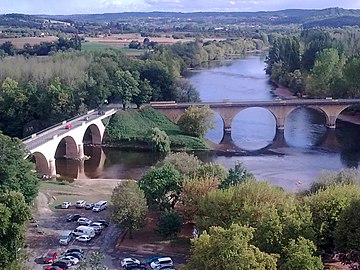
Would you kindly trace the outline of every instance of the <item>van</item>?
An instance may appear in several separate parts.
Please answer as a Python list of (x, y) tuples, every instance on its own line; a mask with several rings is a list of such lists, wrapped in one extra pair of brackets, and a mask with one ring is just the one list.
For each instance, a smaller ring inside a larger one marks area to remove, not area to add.
[(103, 210), (107, 208), (107, 201), (100, 201), (98, 202), (94, 205), (94, 206), (92, 210), (94, 212), (98, 212)]
[(94, 237), (95, 236), (95, 232), (94, 228), (87, 226), (78, 226), (73, 232), (74, 235), (78, 236), (83, 235), (87, 235), (91, 237)]
[(64, 245), (68, 245), (71, 240), (73, 239), (73, 235), (72, 231), (65, 231), (60, 235), (59, 240), (59, 244)]

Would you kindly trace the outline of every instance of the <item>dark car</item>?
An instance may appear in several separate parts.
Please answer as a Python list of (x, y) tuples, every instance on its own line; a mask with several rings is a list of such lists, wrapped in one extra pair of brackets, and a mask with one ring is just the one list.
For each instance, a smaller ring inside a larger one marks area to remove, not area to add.
[(45, 270), (62, 270), (64, 269), (58, 266), (49, 266), (44, 269)]
[(70, 253), (75, 252), (81, 253), (83, 255), (84, 254), (84, 250), (80, 248), (74, 248), (66, 250), (66, 253)]
[(98, 111), (98, 115), (105, 115), (105, 111)]
[(80, 260), (82, 259), (84, 255), (78, 252), (69, 252), (68, 254), (68, 252), (63, 255), (65, 256), (71, 256), (76, 258)]
[(69, 222), (76, 221), (82, 216), (78, 214), (70, 214), (69, 216), (68, 214), (66, 221)]
[(108, 227), (109, 226), (109, 222), (105, 220), (97, 220), (93, 223), (99, 223), (103, 224), (104, 227)]
[(64, 269), (68, 269), (71, 265), (71, 263), (64, 261), (59, 260), (59, 261), (54, 262), (52, 265), (52, 266), (56, 266), (61, 268)]
[(127, 264), (126, 266), (122, 267), (127, 270), (144, 270), (148, 269), (146, 265), (142, 263), (143, 264), (138, 264), (134, 263), (132, 264)]

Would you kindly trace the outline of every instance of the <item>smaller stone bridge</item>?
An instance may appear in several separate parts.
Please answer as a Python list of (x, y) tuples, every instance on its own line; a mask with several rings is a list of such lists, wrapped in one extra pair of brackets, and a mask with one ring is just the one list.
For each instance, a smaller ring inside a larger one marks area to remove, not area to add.
[(148, 105), (157, 110), (165, 115), (171, 120), (176, 123), (188, 107), (195, 106), (199, 107), (208, 106), (215, 112), (219, 114), (223, 121), (224, 133), (231, 133), (231, 127), (234, 117), (243, 110), (250, 108), (263, 108), (268, 110), (274, 117), (276, 121), (276, 126), (277, 130), (283, 130), (286, 118), (291, 112), (298, 108), (311, 108), (319, 111), (324, 114), (326, 121), (326, 126), (329, 128), (336, 128), (336, 121), (340, 113), (350, 106), (356, 105), (360, 105), (360, 99), (328, 99), (298, 99), (284, 100), (262, 101), (230, 101), (226, 100), (223, 102), (212, 102), (190, 103), (176, 103), (172, 101), (166, 102), (152, 102)]

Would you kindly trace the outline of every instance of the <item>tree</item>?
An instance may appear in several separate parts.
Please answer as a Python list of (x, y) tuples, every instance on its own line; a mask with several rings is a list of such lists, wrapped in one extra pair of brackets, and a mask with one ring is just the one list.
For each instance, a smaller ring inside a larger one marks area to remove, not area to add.
[(137, 182), (133, 181), (123, 181), (118, 184), (113, 191), (111, 198), (111, 203), (110, 207), (111, 213), (111, 219), (116, 223), (122, 228), (129, 231), (130, 238), (132, 238), (133, 231), (140, 229), (144, 224), (144, 220), (147, 212), (147, 208), (145, 196), (143, 191), (138, 186)]
[(0, 134), (0, 194), (3, 194), (9, 191), (17, 191), (23, 194), (25, 199), (26, 203), (31, 203), (37, 195), (39, 186), (39, 180), (38, 176), (34, 172), (34, 164), (28, 160), (24, 159), (25, 155), (25, 147), (19, 139), (15, 138), (11, 138), (1, 133)]
[(180, 174), (173, 166), (169, 165), (165, 165), (159, 168), (153, 168), (140, 180), (139, 184), (140, 188), (144, 191), (147, 202), (149, 206), (156, 206), (162, 209), (166, 209), (174, 207), (177, 201), (181, 191), (182, 178)]
[(163, 131), (156, 127), (155, 127), (151, 129), (147, 137), (148, 137), (148, 142), (152, 147), (153, 151), (157, 151), (159, 152), (166, 153), (170, 152), (170, 145), (171, 143), (168, 135)]
[(306, 198), (306, 203), (310, 208), (312, 215), (313, 223), (313, 227), (315, 231), (315, 235), (316, 245), (325, 252), (332, 252), (334, 249), (334, 235), (335, 229), (342, 213), (351, 203), (354, 200), (360, 198), (360, 186), (348, 185), (333, 185), (323, 190), (319, 190), (313, 195)]
[(114, 92), (115, 96), (119, 96), (123, 105), (123, 109), (133, 101), (134, 96), (136, 96), (140, 94), (139, 83), (128, 70), (125, 71), (121, 70), (117, 70), (115, 74), (115, 81), (116, 87)]
[(18, 249), (22, 247), (25, 239), (25, 228), (26, 222), (30, 217), (30, 210), (27, 204), (26, 204), (24, 196), (20, 192), (9, 191), (11, 192), (6, 192), (0, 195), (0, 269), (9, 269), (8, 267), (13, 264), (17, 257)]
[(102, 260), (103, 260), (105, 256), (99, 252), (97, 251), (93, 251), (95, 252), (92, 252), (90, 257), (88, 260), (88, 261), (84, 259), (80, 261), (77, 267), (77, 269), (82, 270), (86, 270), (90, 268), (92, 270), (106, 270), (109, 268), (102, 264)]
[(208, 130), (214, 128), (214, 113), (209, 106), (205, 106), (200, 108), (195, 106), (190, 106), (181, 117), (178, 122), (179, 127), (184, 133), (192, 136), (203, 137)]
[(199, 92), (198, 92), (196, 88), (192, 85), (185, 79), (178, 79), (176, 82), (177, 86), (179, 90), (177, 99), (175, 100), (178, 102), (199, 102), (200, 100)]
[(197, 176), (201, 178), (212, 178), (217, 179), (219, 183), (222, 183), (228, 176), (228, 172), (222, 165), (215, 163), (210, 163), (212, 162), (208, 163), (205, 163), (200, 166), (196, 173)]
[(198, 212), (201, 199), (205, 198), (209, 192), (218, 189), (219, 181), (216, 177), (206, 176), (203, 177), (196, 175), (186, 180), (185, 179), (182, 185), (182, 191), (178, 202), (175, 207), (176, 211), (181, 215), (183, 219), (189, 221), (193, 221), (195, 216)]
[(176, 237), (177, 235), (181, 230), (182, 221), (179, 215), (173, 210), (167, 210), (167, 209), (163, 212), (162, 212), (159, 218), (159, 222), (157, 231), (159, 234), (165, 238), (169, 238)]
[(358, 74), (357, 76), (359, 69), (360, 71), (360, 58), (359, 56), (357, 57), (352, 57), (346, 64), (344, 68), (344, 77), (345, 85), (347, 89), (347, 97), (356, 98), (360, 97), (360, 80)]
[(165, 157), (165, 158), (162, 163), (163, 164), (169, 164), (173, 166), (178, 171), (183, 175), (193, 175), (199, 168), (201, 164), (201, 161), (193, 154), (189, 154), (185, 152), (177, 152), (175, 153), (171, 153)]
[(291, 240), (288, 245), (284, 250), (285, 256), (285, 261), (281, 265), (280, 270), (301, 270), (305, 269), (310, 270), (320, 270), (324, 269), (321, 258), (320, 256), (314, 256), (315, 251), (316, 253), (316, 248), (315, 244), (311, 241), (302, 237), (299, 237), (295, 240)]
[(139, 93), (133, 97), (133, 102), (137, 105), (138, 109), (142, 103), (143, 104), (146, 103), (150, 101), (152, 97), (153, 89), (151, 85), (150, 84), (149, 80), (145, 79), (144, 80), (139, 82)]
[(268, 254), (259, 250), (257, 247), (249, 243), (253, 236), (254, 229), (233, 224), (227, 229), (219, 227), (211, 227), (208, 234), (206, 231), (202, 233), (198, 239), (193, 239), (192, 244), (191, 255), (184, 269), (199, 270), (227, 269), (228, 270), (251, 270), (255, 269), (262, 270), (267, 270), (276, 269), (276, 256)]
[(229, 171), (228, 176), (225, 180), (221, 182), (219, 186), (221, 189), (225, 189), (243, 182), (251, 180), (255, 180), (255, 178), (253, 174), (247, 170), (243, 164), (239, 162), (238, 161), (235, 165), (234, 169), (230, 168)]

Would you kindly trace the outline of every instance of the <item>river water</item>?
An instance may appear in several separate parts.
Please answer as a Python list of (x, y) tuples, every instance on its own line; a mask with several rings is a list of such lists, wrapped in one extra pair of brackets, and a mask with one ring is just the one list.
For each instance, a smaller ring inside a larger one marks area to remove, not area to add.
[[(242, 162), (260, 180), (267, 180), (290, 191), (305, 189), (324, 171), (337, 171), (341, 169), (351, 167), (358, 168), (360, 157), (360, 127), (355, 125), (338, 121), (336, 130), (329, 130), (324, 126), (325, 118), (322, 114), (315, 110), (300, 108), (291, 113), (286, 120), (284, 133), (277, 133), (274, 117), (267, 110), (259, 108), (251, 108), (241, 112), (233, 119), (231, 136), (224, 136), (221, 118), (216, 114), (216, 128), (206, 135), (209, 140), (215, 143), (221, 143), (227, 151), (221, 154), (212, 152), (199, 152), (195, 153), (202, 161), (219, 163), (230, 169), (238, 162)], [(265, 56), (259, 55), (251, 55), (241, 59), (212, 62), (211, 66), (207, 66), (189, 73), (188, 80), (200, 91), (200, 96), (203, 101), (244, 100), (271, 100), (276, 98), (273, 94), (274, 86), (269, 83), (268, 77), (264, 71), (264, 64)], [(92, 156), (90, 160), (80, 163), (76, 161), (57, 161), (57, 171), (61, 174), (69, 177), (110, 179), (117, 178), (139, 178), (162, 157), (157, 154), (146, 152), (127, 152), (114, 149), (86, 148), (85, 153)]]

